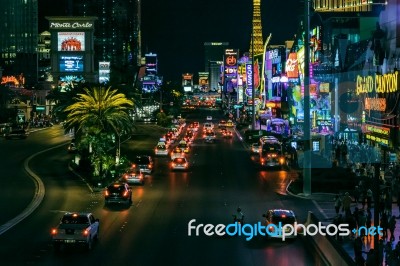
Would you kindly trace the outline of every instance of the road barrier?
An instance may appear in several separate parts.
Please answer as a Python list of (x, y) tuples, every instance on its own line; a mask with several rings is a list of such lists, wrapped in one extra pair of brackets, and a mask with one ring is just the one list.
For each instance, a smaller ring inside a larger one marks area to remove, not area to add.
[[(304, 237), (305, 243), (310, 246), (310, 248), (320, 256), (324, 261), (326, 265), (339, 266), (356, 266), (356, 264), (350, 256), (343, 248), (340, 244), (338, 244), (334, 238), (328, 235), (324, 236), (320, 234), (317, 234), (313, 236), (308, 235)], [(309, 211), (306, 223), (306, 225), (311, 224), (318, 224), (319, 220), (313, 213)]]

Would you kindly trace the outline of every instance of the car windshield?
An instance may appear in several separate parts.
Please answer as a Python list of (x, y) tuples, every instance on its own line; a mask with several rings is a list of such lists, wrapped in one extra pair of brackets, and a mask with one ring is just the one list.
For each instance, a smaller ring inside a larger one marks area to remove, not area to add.
[(159, 145), (158, 144), (157, 149), (166, 149), (166, 146), (164, 145)]
[(126, 189), (122, 186), (119, 186), (113, 185), (108, 187), (108, 191), (111, 193), (120, 193), (120, 192), (125, 190)]
[(213, 136), (216, 134), (213, 132), (206, 132), (206, 135), (209, 136)]

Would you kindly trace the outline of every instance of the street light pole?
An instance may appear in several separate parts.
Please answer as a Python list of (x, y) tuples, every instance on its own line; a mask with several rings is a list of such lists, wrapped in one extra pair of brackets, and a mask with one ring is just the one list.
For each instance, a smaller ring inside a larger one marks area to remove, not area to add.
[(311, 136), (310, 119), (310, 92), (309, 87), (310, 79), (309, 81), (310, 53), (310, 4), (311, 0), (305, 0), (304, 11), (304, 28), (305, 32), (304, 41), (304, 101), (304, 120), (303, 124), (304, 138), (303, 176), (303, 195), (311, 195), (311, 148), (310, 150), (311, 143), (310, 134)]
[(255, 94), (255, 90), (254, 73), (254, 36), (254, 25), (253, 23), (252, 30), (252, 48), (251, 46), (252, 52), (252, 89), (252, 126), (252, 130), (255, 130)]

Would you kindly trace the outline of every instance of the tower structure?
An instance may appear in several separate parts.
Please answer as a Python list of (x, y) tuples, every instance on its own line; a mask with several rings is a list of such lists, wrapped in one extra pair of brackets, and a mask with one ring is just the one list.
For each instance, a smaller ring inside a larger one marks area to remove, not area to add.
[(254, 55), (261, 54), (263, 53), (263, 39), (262, 34), (261, 13), (261, 0), (253, 0), (253, 10), (252, 29), (249, 52), (251, 58), (254, 52)]

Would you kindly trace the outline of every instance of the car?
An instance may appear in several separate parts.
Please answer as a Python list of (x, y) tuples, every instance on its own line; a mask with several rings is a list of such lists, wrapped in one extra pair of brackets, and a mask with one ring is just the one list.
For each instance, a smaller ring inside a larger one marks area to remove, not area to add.
[(261, 150), (261, 145), (258, 143), (252, 143), (250, 149), (251, 153), (255, 154), (259, 154)]
[(51, 240), (55, 251), (59, 252), (62, 246), (73, 245), (83, 245), (87, 250), (91, 250), (93, 246), (94, 241), (98, 240), (99, 236), (99, 219), (96, 219), (92, 213), (86, 212), (66, 212), (60, 220), (59, 224), (55, 227), (51, 229)]
[(180, 157), (182, 158), (175, 158), (171, 163), (171, 169), (174, 170), (188, 170), (189, 164), (186, 158), (184, 157)]
[(223, 137), (226, 138), (232, 138), (233, 136), (233, 135), (232, 131), (228, 130), (226, 130), (222, 132)]
[(68, 146), (68, 148), (67, 149), (69, 153), (73, 153), (77, 151), (76, 144), (73, 142), (71, 142)]
[(26, 139), (28, 135), (26, 131), (23, 129), (14, 129), (5, 134), (5, 139)]
[(176, 158), (180, 158), (185, 157), (185, 152), (178, 146), (176, 146), (171, 152), (170, 157), (171, 155), (171, 160), (174, 160)]
[(219, 128), (223, 128), (226, 127), (226, 121), (225, 120), (221, 120), (220, 122), (219, 120), (218, 126)]
[(140, 170), (130, 169), (129, 170), (122, 174), (122, 181), (127, 183), (130, 184), (139, 184), (144, 185), (145, 181), (144, 179), (144, 175)]
[(167, 146), (165, 144), (161, 144), (159, 142), (155, 148), (155, 155), (160, 155), (167, 156), (169, 153)]
[(132, 168), (134, 168), (138, 169), (144, 173), (151, 174), (153, 170), (154, 164), (152, 157), (148, 155), (138, 155), (140, 156), (136, 156), (135, 160), (133, 161)]
[(208, 122), (206, 123), (204, 123), (203, 127), (203, 131), (213, 130), (214, 129), (214, 125), (212, 123)]
[(234, 125), (233, 121), (229, 119), (226, 123), (226, 127), (234, 127)]
[(213, 120), (212, 116), (207, 116), (206, 119), (208, 121), (212, 121)]
[(194, 121), (193, 124), (195, 128), (199, 128), (200, 124), (198, 121)]
[[(294, 226), (297, 221), (296, 215), (295, 215), (294, 211), (286, 209), (271, 209), (261, 215), (265, 218), (265, 225), (267, 229), (271, 234), (268, 234), (269, 237), (274, 238), (281, 238), (281, 235), (276, 234), (276, 235), (273, 234), (276, 226), (280, 226), (279, 225), (280, 222), (282, 226), (286, 224), (290, 224)], [(297, 235), (294, 234), (286, 236), (286, 238), (295, 238), (296, 236)], [(297, 234), (301, 233), (299, 229)], [(285, 230), (290, 230), (290, 227)], [(275, 226), (271, 226), (272, 224), (275, 225)]]
[(132, 202), (132, 190), (128, 183), (124, 182), (115, 182), (107, 187), (104, 194), (105, 200), (105, 204), (107, 205), (111, 203), (123, 203), (129, 206)]
[(215, 132), (213, 130), (209, 130), (207, 131), (203, 134), (203, 138), (205, 142), (209, 143), (213, 143), (215, 141), (216, 137)]
[(190, 149), (190, 147), (186, 141), (183, 140), (179, 142), (178, 147), (182, 150), (183, 150), (184, 153), (189, 153)]

